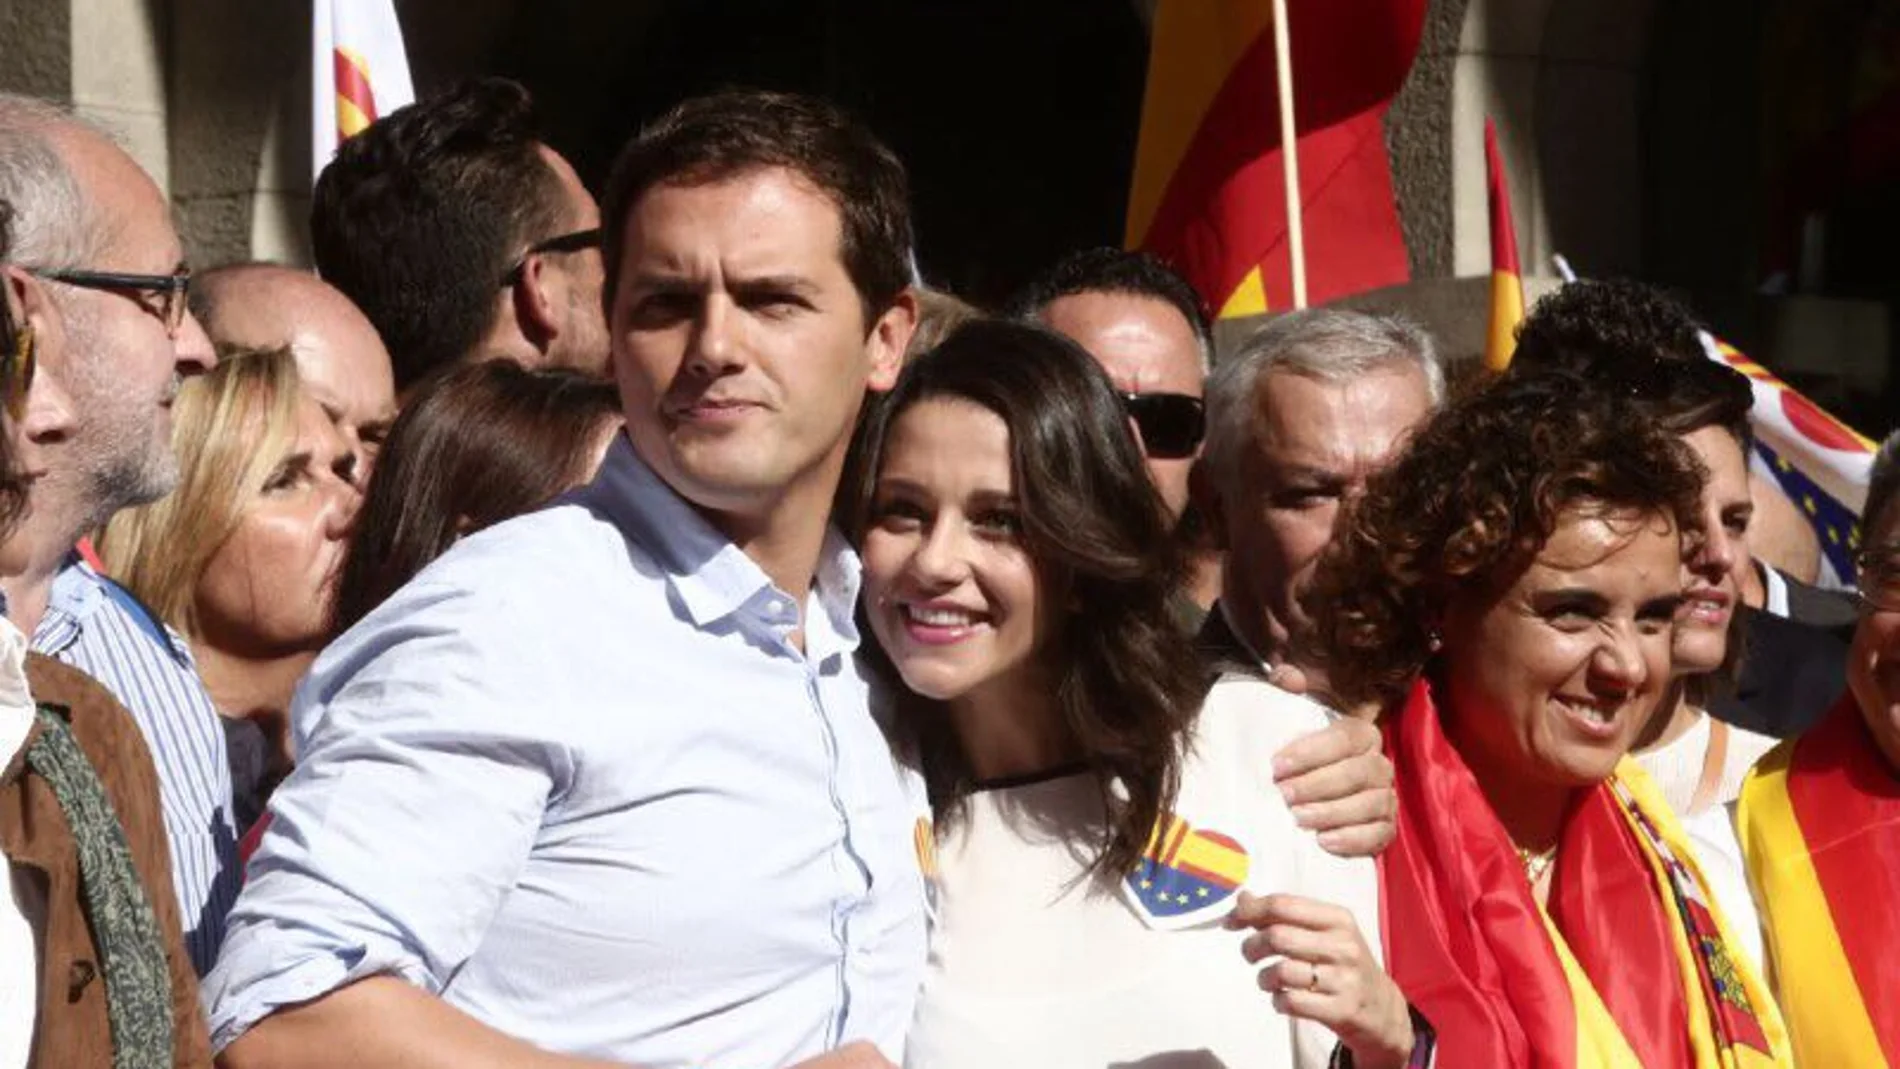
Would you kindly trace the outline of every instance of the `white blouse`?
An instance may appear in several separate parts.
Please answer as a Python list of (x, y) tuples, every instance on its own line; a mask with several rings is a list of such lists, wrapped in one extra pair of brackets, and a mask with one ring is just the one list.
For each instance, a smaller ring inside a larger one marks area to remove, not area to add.
[(1370, 859), (1336, 859), (1296, 824), (1272, 780), (1271, 758), (1286, 742), (1327, 725), (1330, 715), (1317, 705), (1259, 681), (1232, 676), (1216, 684), (1199, 716), (1175, 814), (1180, 820), (1153, 850), (1170, 860), (1122, 881), (1090, 871), (1103, 822), (1100, 795), (1088, 774), (1076, 774), (978, 792), (960, 818), (939, 835), (936, 846), (931, 954), (905, 1061), (911, 1069), (991, 1069), (998, 1066), (1078, 1067), (1139, 1066), (1143, 1069), (1321, 1069), (1336, 1043), (1330, 1030), (1279, 1015), (1239, 949), (1249, 933), (1220, 926), (1242, 887), (1255, 894), (1286, 892), (1331, 901), (1351, 908), (1374, 955), (1379, 955), (1377, 875)]
[(1730, 725), (1723, 725), (1728, 737), (1722, 766), (1713, 798), (1700, 812), (1688, 812), (1699, 787), (1716, 720), (1703, 714), (1694, 725), (1675, 740), (1634, 757), (1650, 775), (1681, 820), (1715, 902), (1728, 921), (1745, 958), (1765, 975), (1762, 931), (1734, 821), (1734, 804), (1745, 776), (1755, 763), (1778, 743), (1773, 738)]

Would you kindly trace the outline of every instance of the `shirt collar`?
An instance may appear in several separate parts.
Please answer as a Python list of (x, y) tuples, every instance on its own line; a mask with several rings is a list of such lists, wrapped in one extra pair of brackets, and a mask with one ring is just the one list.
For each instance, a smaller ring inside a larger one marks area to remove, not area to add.
[(102, 580), (76, 552), (69, 555), (55, 576), (49, 591), (47, 607), (36, 627), (33, 639), (34, 647), (50, 654), (57, 654), (78, 640), (86, 624), (104, 603), (106, 596)]
[(1769, 613), (1776, 616), (1786, 618), (1790, 617), (1788, 586), (1786, 579), (1773, 567), (1757, 560), (1756, 564), (1762, 577), (1764, 592), (1764, 609)]
[[(593, 481), (579, 492), (577, 500), (606, 516), (628, 537), (652, 555), (692, 622), (702, 629), (743, 610), (770, 623), (796, 622), (799, 617), (788, 595), (776, 589), (759, 565), (716, 529), (643, 462), (624, 433), (616, 437)], [(862, 573), (857, 556), (837, 531), (828, 527), (814, 582), (814, 593), (832, 631), (854, 647), (857, 634), (853, 615)]]

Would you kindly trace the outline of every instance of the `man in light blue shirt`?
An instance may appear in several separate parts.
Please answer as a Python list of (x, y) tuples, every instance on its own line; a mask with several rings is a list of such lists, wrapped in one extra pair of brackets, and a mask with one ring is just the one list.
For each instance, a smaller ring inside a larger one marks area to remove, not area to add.
[(927, 938), (914, 832), (926, 811), (920, 783), (899, 766), (872, 715), (855, 657), (856, 558), (826, 522), (862, 397), (892, 383), (916, 318), (906, 259), (911, 235), (902, 167), (881, 144), (826, 105), (790, 96), (742, 92), (690, 101), (644, 132), (623, 155), (609, 189), (604, 267), (614, 361), (629, 426), (593, 483), (568, 502), (467, 538), (323, 654), (292, 709), (300, 765), (272, 799), (271, 820), (203, 995), (229, 1066), (571, 1064), (759, 1067), (899, 1061)]
[(322, 655), (291, 711), (300, 765), (273, 797), (270, 824), (204, 993), (216, 1045), (231, 1069), (321, 1066), (878, 1066), (898, 1062), (925, 958), (924, 892), (917, 851), (929, 841), (922, 783), (899, 765), (872, 714), (856, 660), (857, 560), (826, 522), (864, 394), (890, 386), (916, 320), (907, 257), (911, 238), (903, 171), (885, 147), (823, 103), (772, 93), (730, 93), (689, 101), (645, 130), (621, 157), (607, 191), (603, 264), (613, 361), (628, 424), (593, 483), (562, 504), (465, 539)]

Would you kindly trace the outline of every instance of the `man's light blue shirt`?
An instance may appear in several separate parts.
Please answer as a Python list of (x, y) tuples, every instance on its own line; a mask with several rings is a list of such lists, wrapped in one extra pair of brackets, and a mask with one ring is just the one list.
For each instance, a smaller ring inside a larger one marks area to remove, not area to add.
[(238, 891), (237, 835), (232, 816), (232, 788), (226, 739), (220, 718), (199, 676), (187, 640), (74, 554), (55, 576), (47, 608), (33, 634), (33, 649), (81, 670), (103, 684), (125, 706), (141, 730), (158, 774), (162, 822), (167, 832), (173, 880), (188, 953), (197, 972), (207, 972), (218, 954), (225, 917)]
[(546, 1049), (654, 1066), (779, 1067), (864, 1038), (898, 1061), (927, 949), (923, 892), (913, 833), (925, 810), (920, 784), (899, 766), (872, 716), (856, 660), (857, 559), (833, 532), (804, 615), (804, 654), (787, 642), (801, 615), (754, 562), (706, 523), (642, 463), (622, 436), (592, 484), (565, 503), (467, 538), (323, 653), (299, 691), (292, 714), (300, 762), (270, 802), (272, 820), (231, 917), (223, 954), (203, 989), (218, 1049), (267, 1014), (371, 974), (396, 973), (488, 1024)]

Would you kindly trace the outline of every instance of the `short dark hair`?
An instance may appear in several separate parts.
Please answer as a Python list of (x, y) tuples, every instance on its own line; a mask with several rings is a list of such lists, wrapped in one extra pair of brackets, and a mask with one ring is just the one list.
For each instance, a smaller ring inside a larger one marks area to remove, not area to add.
[[(1115, 389), (1097, 363), (1073, 341), (1035, 325), (977, 319), (956, 328), (940, 346), (917, 357), (872, 414), (859, 467), (849, 487), (851, 530), (860, 540), (874, 517), (877, 477), (889, 433), (904, 412), (922, 401), (953, 397), (998, 414), (1008, 428), (1013, 482), (1026, 550), (1065, 607), (1049, 661), (1056, 676), (1050, 684), (1065, 727), (1072, 732), (1100, 786), (1110, 825), (1097, 863), (1118, 876), (1132, 870), (1176, 791), (1184, 736), (1208, 684), (1190, 638), (1178, 628), (1169, 604), (1188, 568)], [(898, 727), (914, 738), (934, 806), (949, 819), (977, 784), (945, 717), (935, 704), (903, 688), (880, 650), (871, 649), (870, 663), (896, 683)], [(1117, 781), (1127, 791), (1123, 800), (1111, 793)]]
[(1119, 293), (1153, 298), (1174, 307), (1187, 321), (1200, 348), (1204, 373), (1211, 368), (1213, 353), (1212, 322), (1204, 302), (1190, 282), (1151, 253), (1103, 247), (1079, 251), (1067, 255), (1022, 286), (1008, 303), (1009, 314), (1019, 319), (1038, 320), (1050, 304), (1062, 297), (1088, 293)]
[(1752, 442), (1750, 417), (1754, 397), (1746, 376), (1709, 358), (1703, 343), (1703, 326), (1683, 303), (1654, 286), (1614, 279), (1570, 282), (1538, 302), (1520, 326), (1511, 368), (1517, 374), (1561, 369), (1578, 375), (1588, 386), (1623, 392), (1648, 409), (1663, 428), (1681, 436), (1715, 425), (1727, 430), (1746, 451)]
[(547, 237), (566, 224), (569, 205), (558, 177), (542, 156), (528, 92), (515, 81), (484, 77), (393, 112), (344, 142), (317, 181), (311, 211), (312, 252), (320, 275), (358, 305), (381, 334), (391, 354), (397, 389), (407, 389), (432, 371), (470, 357), (492, 324), (499, 288), (514, 258), (527, 244)]
[(615, 388), (591, 375), (560, 368), (528, 369), (505, 359), (450, 366), (420, 385), (391, 428), (366, 491), (335, 590), (332, 615), (334, 633), (346, 631), (449, 548), (460, 537), (537, 508), (588, 477), (595, 429), (620, 414)]
[(867, 330), (912, 282), (911, 253), (913, 240), (907, 176), (899, 159), (865, 127), (828, 102), (800, 95), (753, 90), (729, 90), (686, 100), (645, 128), (622, 150), (614, 166), (603, 196), (604, 268), (603, 297), (609, 316), (622, 262), (625, 225), (635, 205), (646, 192), (659, 185), (694, 185), (715, 182), (755, 169), (781, 168), (794, 172), (837, 205), (842, 225), (841, 259), (860, 296)]

